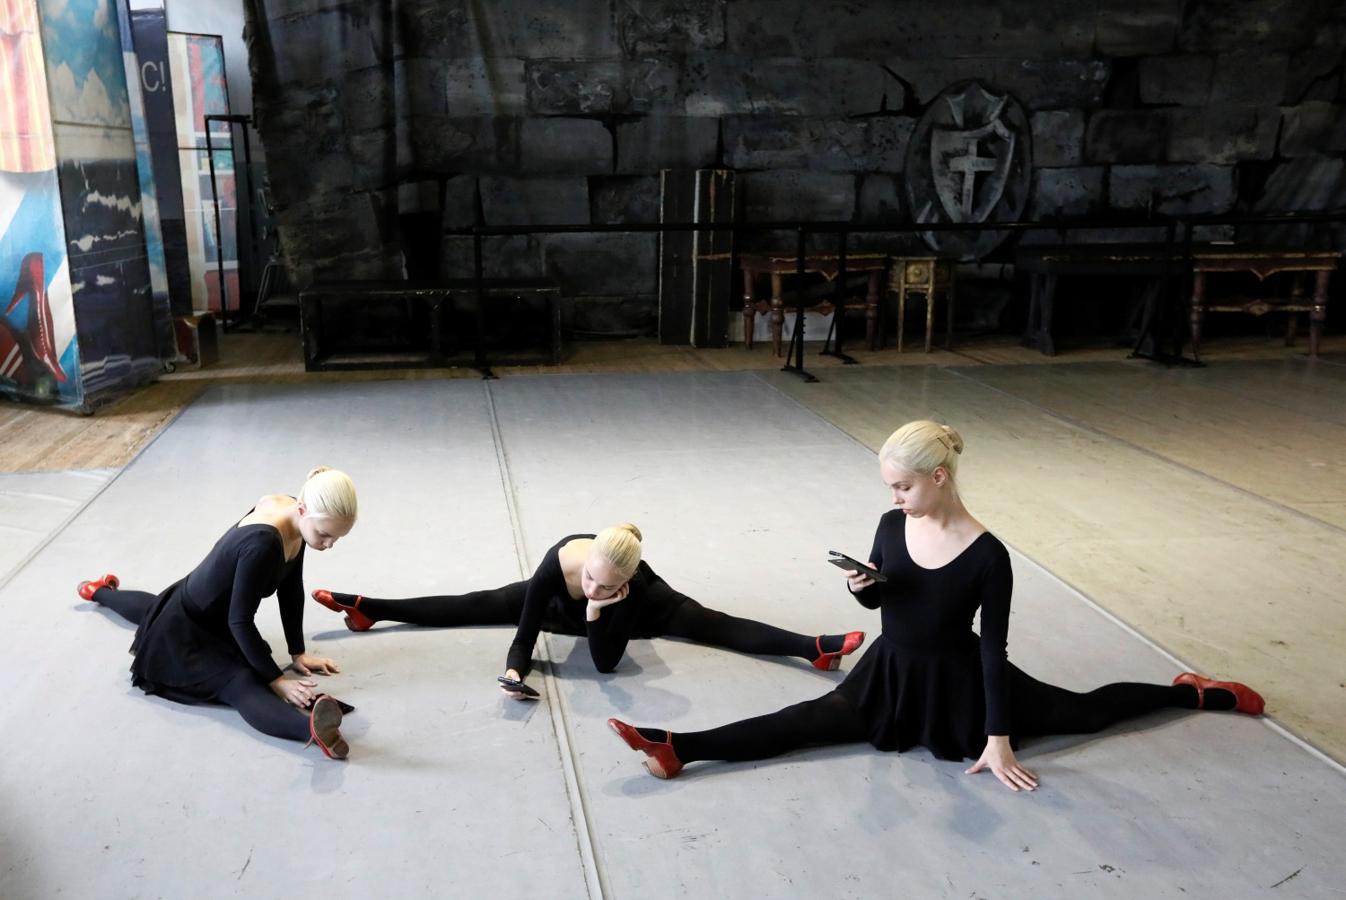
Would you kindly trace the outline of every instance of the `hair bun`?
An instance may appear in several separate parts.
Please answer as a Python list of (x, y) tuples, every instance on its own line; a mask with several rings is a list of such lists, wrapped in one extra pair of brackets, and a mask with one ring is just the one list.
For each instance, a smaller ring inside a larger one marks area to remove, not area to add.
[(317, 475), (327, 471), (331, 471), (331, 467), (324, 465), (319, 465), (310, 470), (306, 478), (306, 479), (311, 479)]
[(641, 530), (634, 524), (629, 522), (625, 522), (615, 527), (629, 531), (633, 535), (637, 541), (643, 541), (643, 536)]
[(942, 429), (949, 439), (951, 449), (957, 454), (962, 454), (964, 447), (964, 441), (960, 434), (950, 426), (946, 425), (941, 425)]

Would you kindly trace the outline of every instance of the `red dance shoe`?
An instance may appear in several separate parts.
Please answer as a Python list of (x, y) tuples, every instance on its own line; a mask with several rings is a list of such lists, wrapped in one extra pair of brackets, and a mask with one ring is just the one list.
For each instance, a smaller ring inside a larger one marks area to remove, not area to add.
[(82, 599), (90, 601), (94, 599), (95, 592), (101, 588), (118, 589), (120, 583), (117, 576), (109, 573), (96, 580), (80, 582), (77, 587), (78, 594)]
[(1261, 695), (1246, 685), (1236, 682), (1216, 681), (1192, 672), (1186, 672), (1174, 677), (1173, 685), (1187, 685), (1196, 689), (1198, 696), (1198, 708), (1204, 708), (1204, 693), (1206, 689), (1220, 689), (1230, 692), (1237, 699), (1234, 711), (1256, 716), (1263, 715), (1265, 703)]
[(631, 749), (641, 751), (647, 755), (644, 765), (650, 774), (661, 779), (669, 779), (674, 777), (683, 769), (683, 764), (678, 758), (671, 744), (671, 732), (665, 732), (666, 736), (664, 742), (652, 742), (643, 737), (636, 728), (611, 717), (606, 722)]
[(375, 620), (357, 609), (363, 597), (357, 595), (355, 603), (348, 606), (336, 601), (330, 591), (323, 589), (317, 589), (312, 592), (313, 599), (320, 604), (333, 611), (345, 614), (345, 623), (349, 630), (357, 632), (367, 631), (375, 624)]
[(848, 655), (858, 648), (865, 641), (865, 633), (860, 631), (846, 633), (843, 643), (842, 650), (835, 652), (823, 652), (821, 648), (821, 635), (817, 638), (816, 645), (819, 655), (811, 662), (815, 668), (826, 671), (831, 671), (839, 668), (842, 657)]
[(343, 716), (341, 705), (336, 699), (323, 693), (315, 699), (310, 710), (310, 724), (311, 742), (317, 743), (327, 757), (334, 759), (344, 759), (348, 758), (349, 746), (338, 730)]

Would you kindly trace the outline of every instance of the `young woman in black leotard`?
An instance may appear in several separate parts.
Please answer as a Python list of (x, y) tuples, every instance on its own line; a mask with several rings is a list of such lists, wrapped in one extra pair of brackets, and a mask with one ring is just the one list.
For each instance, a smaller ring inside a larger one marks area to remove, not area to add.
[[(624, 524), (593, 534), (567, 535), (546, 552), (530, 580), (458, 596), (437, 596), (391, 600), (319, 590), (312, 595), (322, 606), (346, 614), (346, 624), (353, 631), (364, 631), (380, 620), (438, 627), (511, 624), (519, 626), (507, 657), (505, 676), (519, 682), (527, 676), (539, 630), (587, 637), (594, 668), (606, 674), (616, 667), (630, 638), (676, 637), (751, 654), (797, 656), (824, 670), (837, 669), (841, 657), (854, 651), (864, 640), (863, 632), (834, 635), (807, 636), (711, 610), (673, 589), (641, 559), (641, 534), (634, 525)], [(517, 699), (526, 699), (522, 692), (501, 688)]]
[[(880, 584), (862, 572), (848, 572), (849, 588), (861, 605), (882, 611), (882, 634), (833, 693), (773, 713), (702, 732), (680, 733), (633, 727), (613, 718), (608, 723), (629, 746), (647, 754), (646, 768), (661, 779), (675, 776), (686, 763), (698, 760), (748, 760), (768, 758), (803, 746), (868, 741), (881, 750), (901, 750), (922, 744), (943, 760), (976, 759), (968, 774), (988, 769), (1013, 790), (1034, 790), (1038, 778), (1018, 762), (1012, 748), (1021, 737), (1096, 732), (1116, 722), (1164, 707), (1229, 710), (1261, 715), (1263, 699), (1243, 684), (1213, 681), (1190, 672), (1177, 676), (1171, 686), (1116, 682), (1082, 694), (1039, 682), (1009, 663), (1005, 649), (1013, 579), (1006, 547), (966, 511), (954, 483), (963, 441), (950, 427), (920, 420), (895, 431), (880, 451), (880, 470), (898, 508), (881, 517), (869, 561), (888, 579)], [(970, 630), (975, 610), (981, 609), (980, 637)]]
[(351, 708), (316, 690), (317, 682), (306, 678), (286, 679), (253, 621), (261, 600), (275, 592), (293, 668), (302, 676), (336, 673), (339, 667), (330, 659), (306, 654), (302, 630), (303, 606), (302, 570), (304, 549), (327, 550), (353, 528), (357, 510), (354, 487), (346, 474), (322, 466), (311, 472), (298, 496), (268, 495), (219, 539), (208, 555), (191, 573), (158, 595), (122, 589), (115, 574), (79, 584), (78, 593), (139, 626), (131, 649), (133, 683), (146, 692), (184, 703), (220, 703), (234, 707), (252, 727), (268, 735), (300, 741), (315, 741), (330, 758), (346, 758), (349, 748), (338, 730), (343, 714)]

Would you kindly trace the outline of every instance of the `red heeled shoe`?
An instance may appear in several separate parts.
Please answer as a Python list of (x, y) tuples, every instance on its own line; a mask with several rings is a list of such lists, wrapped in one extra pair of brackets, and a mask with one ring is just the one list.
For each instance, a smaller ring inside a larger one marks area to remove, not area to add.
[(664, 742), (653, 742), (643, 737), (636, 728), (614, 718), (608, 718), (607, 723), (612, 729), (631, 749), (641, 751), (647, 755), (644, 765), (649, 773), (661, 779), (669, 779), (674, 777), (683, 769), (683, 764), (678, 758), (671, 744), (671, 732), (665, 732), (666, 736)]
[(333, 611), (345, 614), (345, 623), (349, 630), (357, 632), (368, 631), (377, 621), (357, 609), (364, 597), (357, 595), (354, 605), (347, 606), (335, 600), (331, 592), (324, 589), (317, 589), (312, 592), (312, 598), (321, 605)]
[(816, 641), (816, 645), (819, 655), (811, 662), (815, 668), (826, 671), (836, 670), (840, 666), (841, 658), (853, 652), (865, 641), (865, 633), (860, 630), (846, 633), (841, 651), (831, 652), (823, 652), (821, 646), (821, 634)]
[(343, 716), (340, 702), (328, 695), (323, 694), (314, 699), (310, 712), (310, 725), (311, 743), (316, 743), (329, 758), (345, 760), (348, 756), (349, 746), (338, 730)]
[(28, 313), (27, 335), (34, 354), (58, 382), (64, 383), (68, 380), (56, 355), (53, 319), (47, 300), (43, 259), (41, 253), (29, 253), (23, 257), (15, 291), (5, 312), (7, 316), (25, 295), (31, 297)]
[(115, 589), (119, 588), (120, 583), (117, 575), (109, 573), (96, 580), (80, 582), (77, 587), (77, 591), (80, 597), (87, 601), (92, 601), (97, 590), (104, 588)]
[(1204, 693), (1206, 689), (1220, 689), (1230, 692), (1237, 699), (1234, 711), (1256, 716), (1263, 715), (1266, 701), (1256, 691), (1241, 683), (1229, 681), (1216, 681), (1192, 672), (1184, 672), (1174, 678), (1173, 685), (1186, 685), (1196, 689), (1198, 697), (1198, 708), (1204, 708)]

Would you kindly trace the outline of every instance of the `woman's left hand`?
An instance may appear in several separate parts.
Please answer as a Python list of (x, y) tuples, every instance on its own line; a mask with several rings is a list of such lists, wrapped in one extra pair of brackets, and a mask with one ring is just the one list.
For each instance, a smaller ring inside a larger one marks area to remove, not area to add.
[(308, 675), (319, 674), (326, 675), (335, 674), (340, 671), (335, 661), (329, 658), (319, 657), (303, 654), (297, 654), (292, 657), (294, 670), (301, 675)]
[(978, 760), (973, 766), (966, 770), (965, 774), (975, 774), (985, 769), (989, 768), (997, 778), (1012, 790), (1035, 790), (1038, 785), (1037, 776), (1018, 762), (1014, 754), (1007, 736), (989, 736), (986, 747)]

